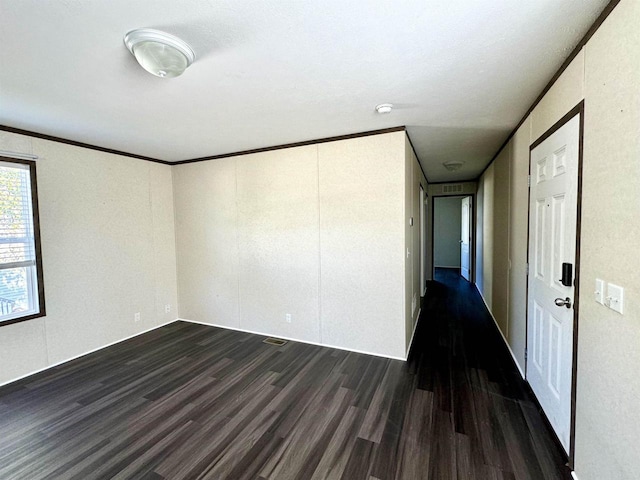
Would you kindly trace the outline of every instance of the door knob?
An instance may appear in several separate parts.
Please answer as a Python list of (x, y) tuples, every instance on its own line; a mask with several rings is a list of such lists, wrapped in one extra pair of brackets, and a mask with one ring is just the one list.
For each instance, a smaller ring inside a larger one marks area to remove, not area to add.
[(571, 300), (568, 296), (564, 299), (560, 298), (556, 298), (555, 301), (554, 300), (556, 306), (560, 307), (565, 306), (566, 308), (570, 308), (571, 306)]

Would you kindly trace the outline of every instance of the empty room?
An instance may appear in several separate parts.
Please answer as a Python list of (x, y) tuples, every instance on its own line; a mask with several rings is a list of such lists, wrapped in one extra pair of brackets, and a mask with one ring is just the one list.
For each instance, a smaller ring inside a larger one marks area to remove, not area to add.
[(51, 2), (0, 0), (0, 479), (493, 480), (636, 480), (640, 470), (640, 261), (635, 251), (640, 239), (640, 0), (579, 0), (407, 2), (157, 0), (153, 1)]

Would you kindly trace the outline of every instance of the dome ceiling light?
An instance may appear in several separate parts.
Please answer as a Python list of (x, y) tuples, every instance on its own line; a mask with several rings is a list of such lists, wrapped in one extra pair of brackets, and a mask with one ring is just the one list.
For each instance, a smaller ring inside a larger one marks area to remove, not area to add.
[(189, 45), (181, 39), (161, 31), (143, 28), (130, 31), (124, 36), (124, 43), (142, 67), (153, 75), (164, 78), (176, 77), (182, 74), (195, 59), (195, 54)]
[(447, 170), (452, 171), (456, 171), (460, 169), (464, 164), (464, 162), (460, 161), (448, 161), (443, 163), (443, 165)]
[(387, 114), (391, 112), (393, 107), (393, 105), (388, 103), (383, 103), (385, 104), (380, 104), (375, 107), (377, 113), (382, 114)]

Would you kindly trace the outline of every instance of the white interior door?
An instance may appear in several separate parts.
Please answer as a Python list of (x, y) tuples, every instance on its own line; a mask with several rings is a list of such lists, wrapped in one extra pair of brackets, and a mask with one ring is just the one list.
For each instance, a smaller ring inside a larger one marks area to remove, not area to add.
[(572, 374), (574, 318), (573, 300), (575, 283), (572, 274), (567, 286), (561, 282), (563, 262), (570, 264), (575, 273), (577, 215), (577, 196), (579, 141), (579, 115), (569, 121), (531, 151), (530, 171), (529, 270), (527, 345), (527, 378), (543, 409), (567, 453), (570, 449)]
[(461, 247), (460, 250), (461, 258), (460, 262), (461, 268), (461, 276), (470, 282), (470, 258), (471, 222), (471, 197), (464, 197), (461, 202), (461, 238), (460, 243)]

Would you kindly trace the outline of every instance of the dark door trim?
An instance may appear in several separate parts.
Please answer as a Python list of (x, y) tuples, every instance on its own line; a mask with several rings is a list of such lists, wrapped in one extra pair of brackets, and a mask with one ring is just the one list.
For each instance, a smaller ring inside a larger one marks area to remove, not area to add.
[[(532, 179), (531, 153), (534, 149), (569, 121), (579, 115), (579, 130), (577, 188), (576, 247), (574, 283), (574, 313), (572, 365), (570, 431), (570, 446), (568, 460), (569, 467), (573, 470), (575, 459), (575, 430), (577, 375), (579, 316), (580, 282), (580, 257), (581, 235), (582, 188), (584, 122), (585, 100), (582, 100), (557, 122), (530, 145), (529, 154), (529, 175)], [(527, 275), (526, 290), (526, 330), (525, 342), (528, 347), (529, 325), (528, 311), (529, 297), (529, 275)], [(530, 189), (529, 191), (527, 233), (527, 262), (529, 261), (530, 217)], [(556, 439), (560, 443), (544, 411), (540, 408), (549, 427)], [(528, 376), (528, 354), (525, 363), (525, 380)]]
[(451, 197), (461, 197), (459, 198), (471, 197), (472, 208), (470, 213), (471, 217), (471, 228), (470, 263), (471, 273), (469, 282), (474, 285), (476, 284), (476, 245), (477, 241), (476, 234), (476, 217), (477, 213), (476, 200), (476, 193), (458, 193), (454, 194), (430, 195), (430, 200), (429, 211), (430, 217), (429, 221), (431, 226), (431, 253), (432, 279), (435, 279), (435, 229), (434, 216), (435, 198)]

